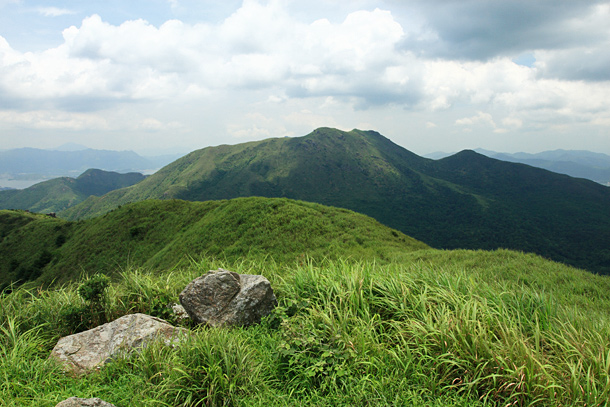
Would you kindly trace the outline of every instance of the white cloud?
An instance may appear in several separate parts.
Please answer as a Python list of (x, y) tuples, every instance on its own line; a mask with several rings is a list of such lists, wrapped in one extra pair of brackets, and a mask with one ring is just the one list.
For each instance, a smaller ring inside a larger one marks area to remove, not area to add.
[[(610, 27), (606, 23), (610, 8), (607, 2), (593, 7), (568, 6), (587, 18), (585, 22), (569, 18), (569, 12), (547, 17), (542, 12), (551, 6), (525, 5), (523, 11), (533, 13), (527, 27), (540, 33), (553, 21), (560, 21), (571, 33), (589, 23), (595, 36), (584, 33), (568, 47), (551, 46), (552, 35), (545, 31), (545, 48), (530, 50), (537, 62), (531, 67), (515, 64), (513, 51), (477, 59), (473, 55), (486, 53), (488, 44), (460, 59), (437, 52), (433, 59), (408, 44), (413, 38), (434, 43), (446, 41), (450, 29), (476, 39), (476, 32), (485, 31), (485, 22), (470, 20), (475, 26), (471, 32), (457, 17), (444, 32), (433, 24), (447, 23), (447, 13), (418, 22), (401, 17), (414, 5), (428, 9), (417, 1), (399, 5), (392, 12), (369, 6), (377, 1), (361, 2), (365, 10), (352, 10), (338, 18), (309, 19), (290, 13), (291, 2), (246, 0), (232, 15), (215, 23), (190, 23), (172, 19), (156, 26), (140, 18), (114, 25), (95, 13), (63, 31), (63, 44), (42, 52), (19, 52), (0, 36), (0, 109), (2, 120), (22, 126), (102, 127), (168, 132), (177, 127), (197, 134), (197, 119), (188, 116), (204, 114), (216, 121), (214, 127), (241, 139), (292, 134), (316, 126), (355, 127), (358, 122), (379, 128), (391, 121), (407, 124), (409, 117), (419, 117), (419, 129), (439, 132), (452, 124), (476, 132), (530, 131), (573, 122), (602, 128), (608, 124), (610, 109), (607, 48), (610, 44)], [(446, 1), (450, 10), (473, 10), (477, 2)], [(59, 15), (67, 10), (41, 7), (50, 15)], [(173, 9), (186, 7), (186, 2), (167, 0)], [(509, 38), (512, 28), (502, 25), (501, 38)], [(485, 6), (496, 17), (501, 8), (496, 4)], [(519, 51), (529, 48), (520, 42)], [(546, 24), (536, 28), (535, 20)], [(181, 118), (171, 119), (169, 111)], [(502, 4), (514, 11), (514, 5)]]
[(0, 0), (0, 7), (3, 7), (10, 4), (19, 4), (23, 1), (21, 0)]
[(494, 128), (496, 127), (496, 125), (491, 114), (479, 111), (476, 116), (469, 117), (456, 120), (455, 124), (461, 126), (470, 126), (477, 125), (481, 124), (490, 126)]
[(179, 1), (177, 0), (168, 0), (173, 11), (179, 7)]
[(31, 128), (41, 130), (57, 129), (74, 131), (81, 130), (109, 130), (112, 126), (103, 118), (93, 114), (73, 113), (69, 113), (60, 111), (42, 110), (35, 110), (37, 111), (20, 112), (0, 111), (0, 123), (11, 126)]
[(38, 13), (46, 17), (56, 17), (66, 15), (76, 14), (76, 12), (75, 11), (63, 8), (51, 7), (40, 7), (36, 9)]

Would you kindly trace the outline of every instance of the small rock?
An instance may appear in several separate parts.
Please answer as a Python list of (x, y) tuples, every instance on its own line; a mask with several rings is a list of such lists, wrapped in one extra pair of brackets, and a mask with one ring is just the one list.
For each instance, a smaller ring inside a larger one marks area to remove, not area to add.
[(192, 281), (187, 286), (180, 294), (179, 298), (181, 303), (188, 314), (196, 323), (205, 324), (216, 327), (221, 326), (247, 326), (258, 323), (276, 307), (277, 302), (269, 281), (264, 277), (260, 275), (239, 274), (228, 270), (221, 269), (211, 272)]
[(188, 314), (182, 305), (174, 303), (175, 304), (171, 304), (171, 307), (173, 312), (176, 317), (177, 320), (181, 321), (190, 318)]
[(92, 398), (86, 399), (75, 397), (71, 397), (57, 404), (56, 407), (115, 407), (115, 406), (98, 398)]
[(132, 314), (121, 317), (116, 320), (87, 331), (61, 338), (50, 354), (63, 364), (70, 371), (76, 374), (83, 374), (100, 367), (105, 363), (120, 354), (129, 353), (143, 346), (148, 342), (161, 337), (167, 345), (180, 341), (180, 336), (187, 333), (185, 329), (172, 326), (164, 320), (143, 314)]

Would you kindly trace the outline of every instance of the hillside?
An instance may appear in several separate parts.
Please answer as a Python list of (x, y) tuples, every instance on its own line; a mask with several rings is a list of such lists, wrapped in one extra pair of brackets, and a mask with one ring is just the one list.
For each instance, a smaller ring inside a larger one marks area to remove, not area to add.
[(204, 255), (234, 259), (247, 255), (254, 258), (267, 258), (282, 262), (304, 261), (308, 257), (316, 259), (345, 257), (360, 258), (374, 258), (381, 262), (398, 258), (411, 251), (426, 248), (426, 245), (385, 226), (366, 216), (343, 209), (285, 199), (244, 198), (227, 201), (192, 202), (178, 200), (148, 201), (126, 205), (103, 216), (84, 221), (72, 222), (47, 216), (13, 211), (0, 211), (0, 284), (15, 281), (37, 280), (44, 283), (66, 281), (83, 273), (114, 273), (129, 266), (154, 268), (171, 268), (179, 264), (184, 265)]
[(304, 137), (273, 139), (230, 146), (224, 145), (195, 151), (165, 167), (135, 186), (115, 191), (98, 198), (91, 198), (61, 214), (68, 219), (86, 218), (102, 214), (124, 203), (144, 200), (174, 198), (199, 201), (249, 196), (286, 197), (350, 209), (368, 215), (389, 226), (437, 248), (495, 249), (506, 248), (536, 253), (551, 259), (601, 273), (610, 273), (610, 252), (607, 246), (610, 236), (610, 189), (590, 181), (577, 179), (521, 164), (502, 162), (468, 150), (438, 161), (419, 157), (373, 131), (354, 130), (349, 133), (323, 127)]
[[(538, 153), (504, 153), (478, 148), (473, 151), (488, 157), (510, 162), (526, 164), (531, 166), (545, 169), (554, 172), (568, 175), (572, 177), (588, 179), (599, 183), (603, 185), (610, 186), (610, 156), (602, 153), (598, 153), (584, 150), (560, 150), (545, 151)], [(447, 157), (454, 154), (439, 151), (424, 155), (425, 157), (437, 160)]]
[(130, 186), (142, 181), (145, 177), (139, 173), (132, 173), (122, 174), (95, 169), (89, 169), (76, 178), (62, 177), (39, 183), (22, 190), (16, 190), (0, 191), (0, 209), (19, 209), (45, 213), (62, 211), (81, 202), (91, 195), (98, 196), (105, 194), (113, 190)]

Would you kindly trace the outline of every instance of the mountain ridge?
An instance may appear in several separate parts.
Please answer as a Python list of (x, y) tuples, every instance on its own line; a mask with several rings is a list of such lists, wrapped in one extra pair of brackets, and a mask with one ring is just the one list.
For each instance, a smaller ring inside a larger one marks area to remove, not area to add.
[[(545, 169), (554, 172), (569, 175), (573, 177), (589, 179), (606, 186), (610, 186), (610, 156), (602, 153), (598, 153), (585, 150), (565, 150), (561, 149), (545, 151), (538, 153), (504, 153), (478, 148), (473, 150), (488, 157), (510, 162), (526, 164), (531, 166)], [(440, 152), (427, 154), (426, 157), (438, 160), (454, 154)]]
[(112, 274), (127, 266), (167, 269), (190, 263), (201, 256), (220, 257), (237, 260), (246, 256), (272, 259), (282, 262), (292, 263), (300, 259), (353, 258), (374, 258), (380, 262), (401, 256), (406, 252), (427, 248), (427, 245), (379, 223), (370, 217), (347, 210), (308, 202), (277, 198), (248, 197), (229, 200), (194, 202), (179, 200), (150, 200), (125, 205), (103, 216), (77, 222), (72, 222), (44, 215), (14, 211), (0, 211), (0, 283), (34, 280), (48, 284), (52, 282), (66, 282), (84, 272)]
[(0, 209), (19, 209), (45, 213), (50, 212), (57, 212), (64, 210), (81, 202), (90, 196), (99, 196), (116, 189), (132, 185), (146, 178), (141, 173), (129, 173), (123, 174), (95, 169), (89, 169), (76, 178), (64, 177), (57, 178), (42, 182), (22, 190), (13, 189), (0, 192)]
[(197, 150), (170, 164), (136, 185), (115, 191), (98, 198), (93, 197), (60, 214), (69, 219), (85, 218), (102, 214), (119, 205), (146, 199), (166, 199), (173, 198), (200, 201), (250, 196), (284, 197), (350, 209), (370, 216), (385, 224), (434, 247), (448, 249), (486, 249), (505, 248), (530, 252), (596, 272), (610, 273), (610, 255), (604, 242), (610, 241), (610, 189), (591, 181), (578, 179), (522, 164), (504, 162), (467, 150), (441, 160), (423, 158), (401, 147), (374, 131), (353, 130), (348, 132), (327, 128), (320, 128), (303, 137), (270, 139), (231, 146), (225, 145)]

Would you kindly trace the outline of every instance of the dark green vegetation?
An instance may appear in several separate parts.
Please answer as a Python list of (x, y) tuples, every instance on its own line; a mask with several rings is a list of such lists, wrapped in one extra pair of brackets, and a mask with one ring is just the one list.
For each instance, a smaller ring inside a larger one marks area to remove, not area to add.
[[(234, 262), (206, 259), (179, 270), (152, 274), (136, 269), (125, 270), (107, 287), (103, 279), (80, 281), (50, 290), (22, 287), (0, 297), (0, 398), (4, 407), (31, 406), (50, 407), (71, 396), (99, 397), (118, 406), (378, 406), (476, 407), (481, 406), (606, 406), (610, 395), (610, 279), (548, 261), (534, 255), (507, 251), (444, 251), (426, 249), (405, 253), (399, 263), (339, 260), (286, 264), (245, 257)], [(103, 312), (95, 314), (108, 321), (135, 311), (160, 316), (178, 324), (167, 307), (190, 280), (218, 266), (243, 273), (264, 274), (271, 282), (281, 307), (261, 325), (244, 329), (211, 329), (190, 327), (193, 333), (187, 341), (173, 348), (158, 343), (135, 355), (110, 361), (101, 371), (78, 379), (65, 374), (47, 356), (59, 337), (97, 324), (87, 319), (85, 327), (75, 325), (75, 317), (89, 307)]]
[(261, 258), (265, 257), (284, 263), (298, 260), (349, 257), (356, 259), (375, 258), (382, 262), (398, 259), (410, 251), (427, 248), (427, 246), (366, 216), (347, 210), (285, 199), (243, 198), (227, 201), (192, 202), (176, 200), (153, 200), (125, 205), (101, 217), (77, 222), (17, 211), (0, 211), (0, 284), (34, 280), (46, 284), (68, 281), (85, 273), (113, 273), (122, 268), (143, 266), (154, 269), (167, 269), (188, 264), (204, 255), (236, 260), (246, 255)]
[(122, 174), (95, 169), (89, 169), (76, 178), (63, 177), (41, 182), (23, 190), (16, 190), (0, 191), (0, 209), (20, 209), (44, 213), (61, 211), (80, 203), (90, 196), (99, 196), (114, 190), (130, 186), (142, 181), (145, 177), (139, 173), (132, 173)]
[(145, 200), (174, 198), (199, 201), (247, 196), (286, 197), (346, 208), (369, 215), (384, 224), (437, 248), (497, 249), (506, 248), (536, 253), (545, 257), (599, 273), (610, 274), (610, 189), (590, 181), (577, 179), (524, 165), (494, 160), (471, 151), (465, 151), (438, 161), (422, 158), (393, 143), (376, 132), (354, 130), (349, 133), (323, 127), (304, 137), (273, 139), (231, 146), (220, 146), (196, 151), (176, 161), (134, 186), (112, 192), (101, 197), (93, 197), (61, 214), (67, 218), (76, 219), (97, 216), (125, 203)]

